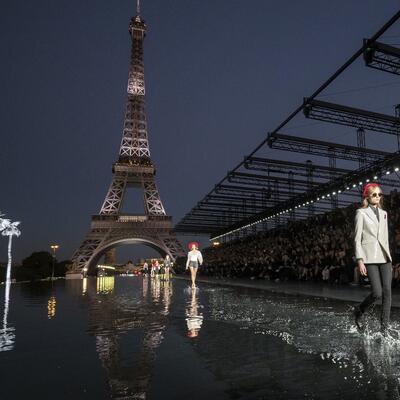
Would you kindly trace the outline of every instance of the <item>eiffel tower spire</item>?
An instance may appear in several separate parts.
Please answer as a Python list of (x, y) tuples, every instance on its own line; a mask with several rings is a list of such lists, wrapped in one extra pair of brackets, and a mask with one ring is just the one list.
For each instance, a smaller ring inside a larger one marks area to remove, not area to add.
[(129, 32), (132, 40), (131, 49), (131, 57), (128, 76), (127, 92), (128, 96), (126, 108), (124, 127), (119, 156), (119, 161), (125, 161), (130, 159), (139, 163), (148, 162), (150, 158), (150, 151), (148, 143), (147, 124), (145, 112), (145, 86), (144, 71), (143, 48), (144, 38), (146, 34), (146, 26), (140, 15), (140, 4), (138, 0), (137, 7), (137, 15), (131, 19), (129, 26)]

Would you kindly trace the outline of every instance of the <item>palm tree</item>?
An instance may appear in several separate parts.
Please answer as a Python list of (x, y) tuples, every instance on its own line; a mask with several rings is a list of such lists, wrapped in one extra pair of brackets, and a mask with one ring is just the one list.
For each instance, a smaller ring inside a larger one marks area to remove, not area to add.
[(12, 237), (15, 236), (19, 237), (21, 233), (21, 231), (16, 227), (21, 223), (17, 221), (15, 222), (11, 222), (10, 220), (6, 220), (2, 219), (0, 223), (2, 227), (1, 232), (2, 236), (7, 236), (9, 237), (8, 248), (8, 260), (6, 278), (6, 282), (10, 282), (11, 278), (11, 264), (12, 258), (11, 254), (12, 244)]
[(5, 215), (0, 213), (0, 227), (0, 232), (4, 230), (11, 222), (9, 219), (5, 219), (1, 218), (1, 217)]

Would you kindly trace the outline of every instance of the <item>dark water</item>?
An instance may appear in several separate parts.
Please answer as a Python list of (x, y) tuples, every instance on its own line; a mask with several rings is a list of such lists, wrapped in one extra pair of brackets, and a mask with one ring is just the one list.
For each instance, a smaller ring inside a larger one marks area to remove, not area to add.
[[(170, 282), (132, 277), (119, 277), (55, 282), (53, 289), (49, 283), (12, 285), (8, 303), (4, 286), (0, 287), (0, 304), (5, 306), (5, 314), (0, 327), (0, 399), (234, 399), (399, 399), (400, 357), (400, 340), (384, 339), (372, 332), (376, 326), (372, 323), (370, 334), (359, 336), (349, 318), (348, 304), (336, 301), (275, 294), (257, 290), (200, 285), (200, 289), (192, 293), (185, 281), (175, 280)], [(393, 329), (400, 329), (399, 314), (396, 309), (393, 313)]]

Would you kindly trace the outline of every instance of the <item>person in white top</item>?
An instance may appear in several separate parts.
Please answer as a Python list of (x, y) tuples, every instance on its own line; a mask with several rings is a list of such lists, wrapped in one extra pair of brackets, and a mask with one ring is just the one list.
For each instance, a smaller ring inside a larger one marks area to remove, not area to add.
[(191, 274), (192, 288), (195, 288), (196, 286), (195, 284), (196, 276), (199, 265), (202, 265), (203, 261), (203, 258), (201, 253), (197, 248), (197, 244), (193, 243), (189, 246), (191, 247), (191, 251), (189, 251), (186, 264), (186, 269), (190, 269)]

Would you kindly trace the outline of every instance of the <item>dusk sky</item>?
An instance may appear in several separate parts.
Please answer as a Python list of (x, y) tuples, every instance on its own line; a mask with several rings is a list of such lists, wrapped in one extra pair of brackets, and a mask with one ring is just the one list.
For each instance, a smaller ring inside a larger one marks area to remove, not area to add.
[[(248, 154), (285, 118), (356, 50), (361, 46), (363, 38), (374, 34), (399, 8), (399, 1), (357, 0), (346, 1), (188, 0), (142, 0), (142, 15), (147, 25), (145, 51), (146, 105), (151, 156), (157, 170), (157, 183), (165, 208), (176, 224), (222, 177)], [(101, 0), (38, 0), (34, 2), (16, 0), (4, 2), (0, 17), (1, 65), (1, 107), (0, 210), (13, 220), (21, 221), (22, 237), (15, 239), (14, 255), (17, 262), (36, 250), (48, 250), (52, 242), (60, 244), (59, 259), (68, 259), (80, 244), (89, 228), (91, 215), (99, 212), (112, 177), (111, 168), (118, 155), (125, 109), (127, 77), (130, 53), (129, 20), (135, 13), (136, 2), (132, 0), (105, 1)], [(393, 115), (394, 104), (399, 103), (400, 77), (366, 68), (361, 58), (319, 98)], [(355, 129), (308, 121), (301, 115), (281, 132), (354, 145), (356, 141)], [(381, 133), (367, 133), (367, 147), (396, 151), (395, 138)], [(259, 153), (272, 158), (305, 161), (306, 156), (289, 154), (266, 148)], [(400, 46), (400, 21), (381, 38), (384, 42)], [(129, 245), (119, 256), (121, 261), (150, 254)], [(0, 261), (6, 260), (6, 238), (0, 238)], [(184, 244), (192, 238), (187, 236), (182, 238)]]

